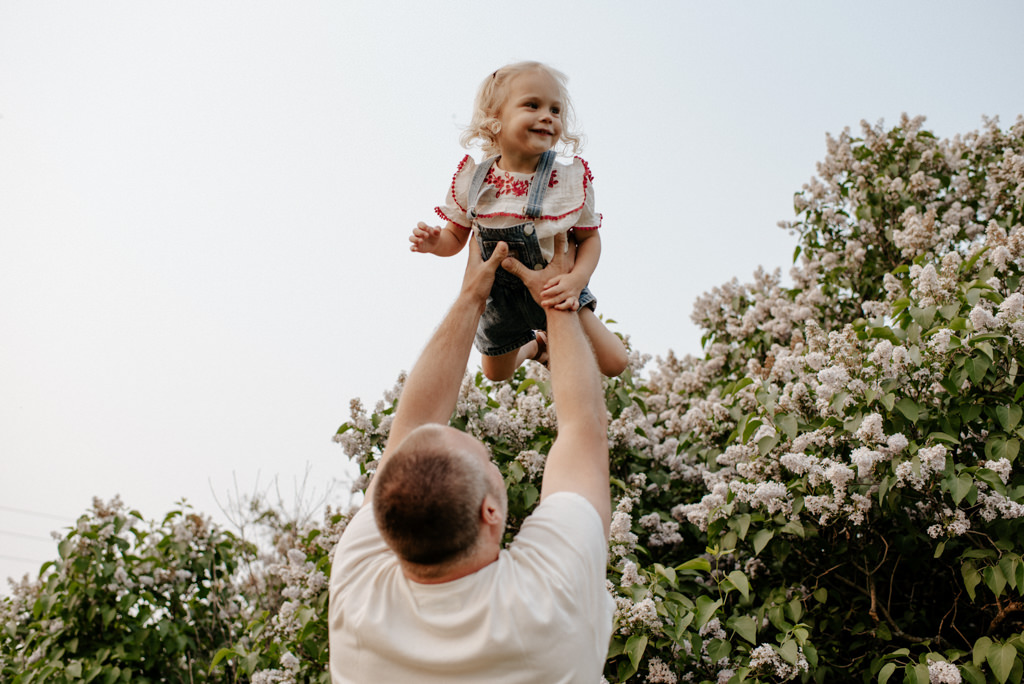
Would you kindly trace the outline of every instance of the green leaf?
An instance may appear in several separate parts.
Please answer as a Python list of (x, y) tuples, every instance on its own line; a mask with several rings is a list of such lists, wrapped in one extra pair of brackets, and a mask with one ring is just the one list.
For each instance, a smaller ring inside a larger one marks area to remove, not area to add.
[(879, 398), (880, 403), (885, 407), (887, 411), (892, 411), (894, 407), (895, 403), (895, 395), (890, 392), (883, 395)]
[(983, 354), (966, 358), (965, 361), (965, 368), (973, 383), (977, 384), (984, 378), (991, 364), (989, 358)]
[(909, 310), (914, 321), (926, 329), (930, 328), (934, 320), (937, 309), (936, 305), (922, 308), (918, 308), (911, 306)]
[(704, 572), (710, 572), (710, 562), (705, 558), (695, 558), (687, 561), (676, 567), (676, 571), (693, 570)]
[(927, 665), (919, 663), (915, 665), (907, 665), (905, 668), (905, 679), (909, 681), (912, 684), (929, 684), (930, 679)]
[(728, 657), (731, 651), (731, 645), (729, 641), (717, 638), (712, 640), (706, 645), (708, 656), (711, 658), (712, 662), (717, 662)]
[(749, 615), (730, 618), (727, 622), (727, 626), (740, 636), (751, 644), (756, 645), (756, 639), (757, 629), (755, 620)]
[(878, 499), (880, 504), (884, 503), (885, 497), (889, 490), (895, 482), (895, 478), (891, 476), (884, 476), (879, 484), (878, 495)]
[(895, 663), (890, 662), (884, 665), (878, 673), (878, 684), (886, 684), (897, 667)]
[(785, 660), (791, 664), (796, 665), (799, 655), (797, 642), (787, 638), (777, 650), (780, 656)]
[(734, 570), (727, 575), (730, 582), (738, 589), (745, 599), (749, 597), (749, 583), (748, 579), (742, 571), (738, 570)]
[(960, 440), (956, 437), (947, 433), (939, 431), (929, 433), (926, 440), (931, 440), (940, 441), (952, 444), (959, 444)]
[(743, 430), (741, 440), (745, 444), (758, 428), (762, 425), (762, 421), (760, 419), (751, 417), (747, 422)]
[(530, 509), (539, 498), (540, 493), (536, 486), (532, 484), (528, 484), (523, 488), (524, 505)]
[(966, 681), (970, 684), (986, 684), (986, 678), (982, 670), (972, 663), (967, 663), (960, 666), (960, 671)]
[(753, 536), (753, 546), (755, 555), (759, 554), (773, 537), (775, 533), (771, 530), (767, 529), (761, 529)]
[(989, 637), (983, 636), (978, 639), (975, 643), (972, 652), (972, 658), (973, 662), (977, 667), (984, 663), (991, 648), (993, 643)]
[(1013, 667), (1017, 652), (1015, 647), (1008, 642), (998, 646), (994, 644), (989, 650), (986, 656), (986, 659), (1000, 684), (1005, 683)]
[(638, 668), (648, 643), (648, 637), (645, 635), (632, 635), (626, 643), (625, 651), (633, 667)]
[(955, 504), (959, 505), (966, 496), (974, 484), (973, 478), (969, 474), (963, 473), (955, 478), (949, 478), (948, 482), (951, 495)]
[[(961, 568), (961, 573), (963, 577), (966, 590), (972, 601), (976, 598), (975, 590), (977, 586), (981, 581), (981, 575), (977, 570), (973, 563), (965, 563)], [(975, 644), (975, 650), (979, 646)]]
[(1001, 596), (1006, 586), (1006, 578), (1004, 577), (1000, 567), (998, 565), (985, 568), (982, 574), (986, 585), (993, 593), (997, 598)]
[(997, 418), (1005, 431), (1009, 432), (1018, 425), (1024, 412), (1020, 406), (1015, 404), (1005, 405), (997, 406), (995, 410)]
[(779, 414), (775, 419), (776, 425), (786, 434), (787, 438), (791, 440), (797, 435), (798, 429), (798, 423), (795, 416), (788, 414)]
[(895, 407), (912, 423), (916, 423), (920, 412), (918, 404), (913, 400), (908, 397), (903, 397), (895, 403)]
[(617, 682), (625, 682), (635, 674), (638, 668), (631, 663), (628, 659), (619, 662), (617, 669)]
[(216, 654), (210, 666), (210, 672), (225, 658), (234, 656), (235, 652), (231, 649), (225, 648), (221, 648)]
[(696, 601), (697, 610), (696, 625), (698, 629), (704, 626), (705, 624), (722, 604), (722, 600), (713, 600), (706, 596), (699, 596)]
[(1012, 553), (1006, 553), (999, 559), (999, 567), (1002, 574), (1005, 579), (1008, 586), (1012, 589), (1017, 589), (1016, 569), (1021, 562), (1020, 557)]
[[(1006, 496), (1006, 491), (1005, 486), (997, 473), (990, 469), (986, 468), (979, 468), (975, 475), (977, 479), (982, 481), (989, 485), (994, 490), (1000, 494)], [(993, 457), (997, 458), (1001, 457)]]

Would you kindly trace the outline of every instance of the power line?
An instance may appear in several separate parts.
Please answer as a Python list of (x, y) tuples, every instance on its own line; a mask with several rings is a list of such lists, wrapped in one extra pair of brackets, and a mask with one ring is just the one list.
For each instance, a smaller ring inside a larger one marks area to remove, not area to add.
[(49, 542), (53, 541), (51, 538), (36, 535), (32, 535), (18, 532), (0, 529), (0, 534), (21, 538), (34, 541), (44, 541)]
[(0, 559), (20, 562), (24, 562), (41, 564), (46, 561), (36, 559), (32, 559), (21, 557), (5, 555), (6, 554), (0, 554)]
[(28, 515), (32, 516), (49, 518), (63, 522), (69, 523), (75, 519), (65, 516), (61, 516), (50, 513), (29, 510), (2, 505), (0, 505), (0, 510), (10, 512)]

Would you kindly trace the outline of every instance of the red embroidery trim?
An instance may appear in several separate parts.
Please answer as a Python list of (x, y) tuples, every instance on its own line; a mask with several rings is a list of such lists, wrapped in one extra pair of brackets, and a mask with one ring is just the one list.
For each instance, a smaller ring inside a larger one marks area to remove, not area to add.
[[(571, 214), (579, 212), (585, 206), (589, 181), (593, 181), (593, 176), (586, 161), (576, 155), (574, 159), (580, 161), (585, 170), (583, 181), (584, 195), (583, 202), (577, 207), (560, 215), (544, 215), (534, 220), (559, 220)], [(450, 194), (456, 206), (465, 213), (466, 209), (457, 200), (455, 189), (456, 178), (471, 158), (469, 155), (465, 155), (458, 167), (451, 181)], [(477, 214), (477, 218), (503, 217), (527, 218), (524, 214), (505, 212), (496, 212), (488, 214)], [(525, 190), (521, 193), (514, 189), (505, 190), (505, 194), (515, 193), (518, 198), (528, 191), (529, 181), (517, 181), (506, 173), (508, 180), (515, 184), (525, 184)], [(493, 166), (489, 170), (485, 181), (499, 189), (497, 196), (502, 194), (498, 183), (502, 183), (505, 179), (495, 179), (499, 182), (492, 182)], [(442, 218), (468, 230), (471, 229), (454, 221), (443, 213), (440, 207), (436, 207), (435, 212)], [(547, 187), (552, 187), (558, 183), (556, 177), (557, 169), (553, 169), (551, 179)], [(582, 230), (588, 230), (593, 228), (587, 227), (578, 227)], [(603, 216), (598, 214), (599, 217), (603, 223)]]
[(450, 193), (454, 202), (465, 214), (467, 209), (458, 202), (455, 189), (456, 179), (466, 164), (471, 158), (467, 153), (463, 158), (459, 164), (455, 173), (452, 178), (450, 189)]
[(443, 211), (441, 207), (435, 207), (435, 212), (439, 217), (443, 219), (447, 222), (451, 222), (458, 227), (464, 230), (471, 230), (471, 226), (464, 226), (458, 222), (447, 216)]

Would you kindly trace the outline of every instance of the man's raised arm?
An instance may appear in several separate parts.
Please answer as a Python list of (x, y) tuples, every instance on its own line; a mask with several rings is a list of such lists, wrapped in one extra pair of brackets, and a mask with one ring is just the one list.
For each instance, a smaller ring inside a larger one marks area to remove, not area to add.
[(537, 301), (545, 306), (548, 331), (549, 364), (558, 422), (558, 435), (549, 453), (544, 471), (541, 496), (542, 500), (555, 492), (568, 491), (579, 493), (591, 502), (603, 520), (606, 536), (610, 520), (610, 497), (607, 434), (607, 417), (601, 377), (590, 345), (582, 330), (577, 313), (551, 308), (551, 302), (544, 302), (543, 285), (553, 277), (570, 269), (564, 254), (565, 236), (556, 236), (555, 255), (544, 271), (530, 271), (511, 258), (505, 260), (502, 267), (521, 278)]
[[(495, 272), (508, 252), (505, 243), (499, 243), (488, 262), (482, 260), (477, 240), (470, 239), (468, 262), (460, 292), (456, 300), (427, 344), (406, 380), (379, 467), (410, 432), (422, 425), (430, 423), (447, 424), (455, 408), (478, 323), (493, 283)], [(364, 500), (364, 506), (372, 498), (375, 481), (371, 481)]]

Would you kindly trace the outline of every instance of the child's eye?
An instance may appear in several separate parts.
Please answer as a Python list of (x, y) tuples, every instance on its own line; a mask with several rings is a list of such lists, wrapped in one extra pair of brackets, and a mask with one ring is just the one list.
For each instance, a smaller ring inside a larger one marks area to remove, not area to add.
[(551, 110), (552, 113), (556, 115), (560, 114), (560, 108), (558, 107), (552, 107)]
[(539, 108), (538, 107), (537, 103), (532, 102), (528, 102), (525, 106), (529, 108), (535, 109)]

